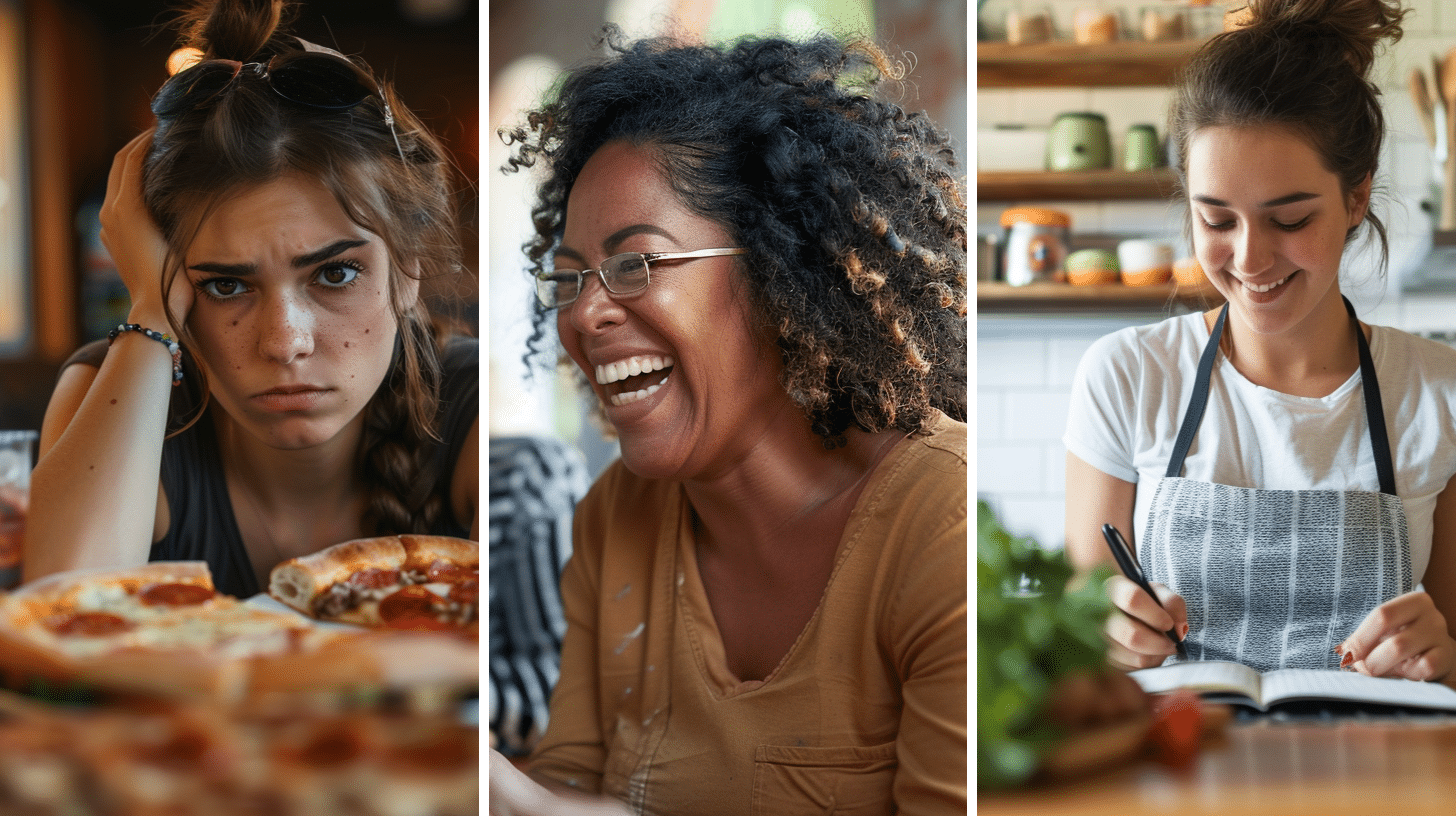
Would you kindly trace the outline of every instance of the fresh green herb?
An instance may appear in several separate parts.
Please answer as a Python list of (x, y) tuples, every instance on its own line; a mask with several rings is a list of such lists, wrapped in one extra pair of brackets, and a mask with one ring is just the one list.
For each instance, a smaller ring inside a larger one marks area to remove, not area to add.
[(1102, 586), (1112, 569), (1102, 565), (1083, 579), (1072, 581), (1075, 573), (1062, 551), (1042, 549), (1032, 538), (1011, 536), (985, 502), (977, 502), (977, 770), (979, 788), (1007, 787), (1026, 781), (1036, 769), (1038, 761), (1062, 735), (1042, 716), (1050, 689), (1064, 676), (1078, 670), (1100, 673), (1107, 668), (1103, 625), (1111, 607)]

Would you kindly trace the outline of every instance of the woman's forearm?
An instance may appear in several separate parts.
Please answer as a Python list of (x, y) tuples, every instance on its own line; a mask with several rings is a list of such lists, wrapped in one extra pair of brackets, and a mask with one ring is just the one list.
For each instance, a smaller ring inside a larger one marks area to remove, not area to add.
[(156, 521), (161, 452), (172, 385), (172, 357), (164, 345), (134, 331), (119, 334), (73, 413), (66, 406), (63, 390), (84, 388), (83, 381), (62, 379), (47, 415), (40, 458), (33, 472), (23, 568), (26, 581), (56, 571), (84, 567), (143, 563), (147, 560)]
[(503, 755), (491, 750), (489, 773), (489, 804), (491, 816), (626, 816), (629, 812), (623, 804), (612, 799), (591, 797), (565, 790), (549, 789), (532, 779), (515, 767)]

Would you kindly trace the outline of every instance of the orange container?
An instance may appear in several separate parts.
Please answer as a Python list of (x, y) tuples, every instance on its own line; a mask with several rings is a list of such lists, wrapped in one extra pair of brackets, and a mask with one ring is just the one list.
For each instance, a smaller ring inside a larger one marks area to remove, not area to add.
[(1120, 267), (1115, 253), (1106, 250), (1094, 249), (1083, 249), (1072, 253), (1067, 257), (1066, 264), (1068, 282), (1074, 285), (1093, 285), (1118, 283), (1120, 276)]
[(1173, 278), (1180, 287), (1201, 287), (1207, 284), (1208, 280), (1204, 271), (1196, 258), (1188, 257), (1177, 260), (1173, 267)]

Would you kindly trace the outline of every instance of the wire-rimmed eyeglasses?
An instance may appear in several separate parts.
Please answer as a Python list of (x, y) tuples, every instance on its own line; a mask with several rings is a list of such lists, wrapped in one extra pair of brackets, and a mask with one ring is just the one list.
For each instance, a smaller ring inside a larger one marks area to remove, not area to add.
[(652, 263), (670, 261), (745, 254), (748, 250), (741, 248), (712, 248), (685, 252), (626, 253), (615, 255), (604, 260), (598, 269), (580, 270), (560, 267), (536, 274), (536, 291), (539, 302), (548, 310), (569, 305), (576, 300), (583, 288), (585, 279), (591, 272), (596, 272), (609, 292), (616, 295), (630, 294), (645, 289), (650, 281)]

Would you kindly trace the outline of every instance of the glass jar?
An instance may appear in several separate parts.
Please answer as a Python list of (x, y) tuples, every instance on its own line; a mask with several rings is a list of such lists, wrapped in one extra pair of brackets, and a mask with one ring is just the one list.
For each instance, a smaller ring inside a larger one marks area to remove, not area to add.
[(1020, 286), (1040, 281), (1061, 281), (1066, 279), (1063, 267), (1070, 241), (1071, 217), (1063, 211), (1038, 207), (1014, 207), (1003, 212), (999, 223), (1006, 231), (1005, 248), (1002, 270), (1007, 283)]

